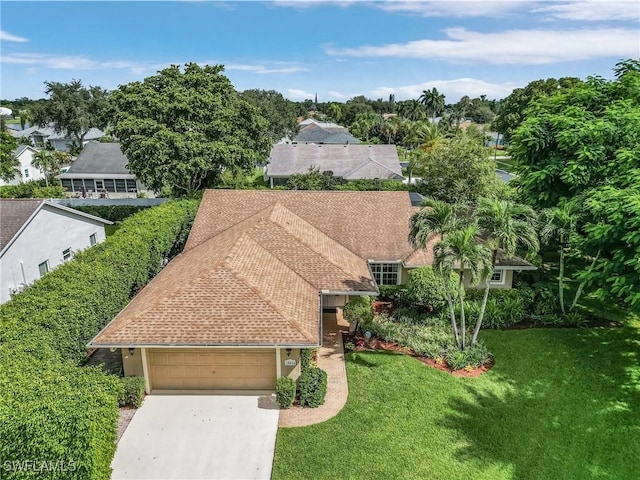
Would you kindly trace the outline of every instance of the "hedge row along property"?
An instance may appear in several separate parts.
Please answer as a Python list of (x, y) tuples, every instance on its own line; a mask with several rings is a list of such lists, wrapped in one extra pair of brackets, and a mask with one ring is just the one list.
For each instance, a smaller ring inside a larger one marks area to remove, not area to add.
[(59, 267), (0, 307), (0, 476), (4, 479), (47, 478), (56, 479), (104, 479), (110, 476), (110, 465), (115, 449), (118, 399), (123, 393), (123, 386), (117, 378), (96, 368), (77, 366), (84, 360), (87, 342), (127, 304), (132, 296), (163, 268), (163, 258), (173, 256), (182, 249), (198, 206), (195, 200), (168, 203), (139, 213), (123, 222), (119, 232), (105, 242), (77, 255), (74, 260)]

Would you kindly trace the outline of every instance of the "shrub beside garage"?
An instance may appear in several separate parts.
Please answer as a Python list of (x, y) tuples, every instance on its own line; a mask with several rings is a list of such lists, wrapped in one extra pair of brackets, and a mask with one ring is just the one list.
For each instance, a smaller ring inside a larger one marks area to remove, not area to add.
[[(77, 366), (85, 357), (86, 345), (162, 267), (164, 259), (180, 252), (186, 239), (198, 206), (195, 200), (168, 203), (138, 213), (124, 221), (119, 231), (105, 242), (76, 255), (75, 259), (57, 268), (0, 307), (0, 443), (0, 477), (4, 479), (40, 478), (63, 479), (101, 479), (110, 477), (110, 464), (114, 453), (119, 400), (125, 395), (124, 382), (97, 369)], [(131, 384), (129, 393), (133, 395), (139, 390)]]

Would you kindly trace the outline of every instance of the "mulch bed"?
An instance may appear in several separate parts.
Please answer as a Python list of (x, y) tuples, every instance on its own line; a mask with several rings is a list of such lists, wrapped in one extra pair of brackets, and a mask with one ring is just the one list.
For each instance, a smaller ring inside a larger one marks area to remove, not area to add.
[(380, 315), (378, 314), (385, 313), (391, 315), (395, 309), (395, 308), (392, 302), (381, 301), (377, 300), (372, 303), (372, 305), (375, 315)]
[(372, 351), (379, 350), (390, 351), (410, 356), (430, 367), (446, 372), (458, 377), (466, 377), (464, 378), (478, 377), (492, 368), (494, 364), (492, 360), (477, 368), (471, 369), (452, 370), (446, 363), (440, 363), (430, 358), (417, 355), (410, 349), (397, 344), (396, 342), (383, 341), (375, 338), (371, 339), (367, 345), (364, 338), (351, 334), (343, 333), (343, 339), (345, 345), (348, 342), (354, 343), (355, 347), (352, 351)]
[(127, 406), (123, 407), (119, 407), (119, 411), (118, 425), (117, 442), (118, 442), (124, 433), (129, 424), (137, 410), (135, 407)]

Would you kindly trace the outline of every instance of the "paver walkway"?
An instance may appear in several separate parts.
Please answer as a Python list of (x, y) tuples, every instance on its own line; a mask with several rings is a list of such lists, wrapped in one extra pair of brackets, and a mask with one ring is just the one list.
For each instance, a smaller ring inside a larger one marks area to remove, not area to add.
[(348, 323), (343, 319), (340, 310), (337, 314), (323, 314), (323, 341), (318, 353), (317, 360), (318, 367), (326, 371), (328, 378), (327, 392), (324, 404), (316, 408), (310, 408), (294, 407), (280, 411), (278, 427), (301, 427), (323, 422), (335, 416), (345, 406), (348, 396), (348, 387), (341, 331), (348, 331)]

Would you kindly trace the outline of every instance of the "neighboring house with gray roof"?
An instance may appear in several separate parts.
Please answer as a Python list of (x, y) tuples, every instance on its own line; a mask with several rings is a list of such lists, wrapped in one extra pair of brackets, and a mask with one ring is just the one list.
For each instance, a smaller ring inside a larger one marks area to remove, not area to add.
[(147, 190), (145, 186), (138, 181), (128, 168), (128, 160), (121, 150), (119, 143), (88, 143), (67, 172), (57, 176), (61, 181), (63, 187), (68, 192), (93, 196), (101, 194), (114, 198), (135, 197), (138, 192)]
[(401, 181), (404, 179), (398, 157), (396, 147), (392, 145), (328, 145), (306, 144), (277, 144), (272, 147), (268, 164), (265, 168), (264, 176), (265, 181), (269, 181), (271, 187), (284, 184), (291, 175), (308, 173), (310, 169), (317, 169), (322, 172), (331, 171), (335, 177), (342, 177), (347, 180), (366, 179), (393, 180)]
[(0, 178), (0, 186), (7, 185), (14, 185), (33, 180), (38, 180), (44, 178), (43, 172), (31, 165), (33, 157), (39, 150), (28, 145), (19, 145), (12, 153), (18, 160), (20, 164), (19, 167), (19, 171), (11, 181), (5, 181)]
[[(76, 141), (74, 137), (65, 132), (56, 132), (52, 123), (44, 127), (34, 126), (23, 130), (11, 132), (14, 137), (19, 138), (27, 138), (32, 146), (37, 147), (44, 147), (48, 144), (56, 151), (68, 152)], [(84, 137), (83, 142), (83, 146), (90, 142), (105, 136), (105, 134), (102, 130), (95, 128), (91, 128)]]
[(12, 295), (66, 261), (72, 258), (75, 253), (105, 240), (105, 225), (112, 222), (43, 199), (0, 199), (0, 216), (2, 227), (0, 231), (0, 304), (8, 301)]
[(324, 123), (313, 121), (304, 125), (301, 123), (301, 127), (298, 133), (293, 139), (291, 143), (303, 144), (305, 143), (328, 144), (359, 144), (361, 141), (349, 133), (348, 129), (334, 123)]

